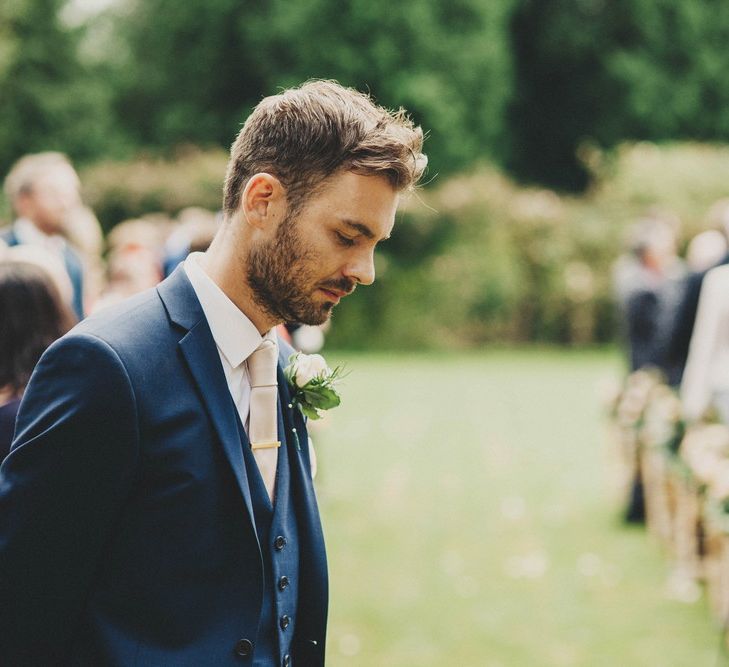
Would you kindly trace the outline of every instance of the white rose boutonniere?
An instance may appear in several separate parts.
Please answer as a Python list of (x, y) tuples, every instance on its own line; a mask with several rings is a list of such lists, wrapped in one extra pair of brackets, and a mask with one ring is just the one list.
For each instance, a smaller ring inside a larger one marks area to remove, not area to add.
[(307, 355), (300, 353), (296, 353), (289, 358), (289, 363), (283, 371), (292, 391), (292, 400), (299, 408), (304, 415), (313, 420), (320, 419), (319, 410), (327, 410), (338, 406), (341, 400), (336, 388), (337, 383), (343, 376), (343, 367), (330, 369), (322, 356), (317, 354)]

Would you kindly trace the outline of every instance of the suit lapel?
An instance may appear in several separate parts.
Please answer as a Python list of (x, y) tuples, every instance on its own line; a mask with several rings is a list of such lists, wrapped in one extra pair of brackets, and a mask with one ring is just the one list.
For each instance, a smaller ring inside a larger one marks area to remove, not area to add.
[(214, 426), (241, 492), (252, 526), (255, 526), (252, 503), (241, 446), (241, 435), (238, 431), (234, 404), (231, 398), (217, 349), (202, 309), (182, 267), (178, 267), (169, 278), (161, 283), (157, 289), (173, 322), (186, 329), (187, 333), (178, 343), (199, 391), (199, 396)]

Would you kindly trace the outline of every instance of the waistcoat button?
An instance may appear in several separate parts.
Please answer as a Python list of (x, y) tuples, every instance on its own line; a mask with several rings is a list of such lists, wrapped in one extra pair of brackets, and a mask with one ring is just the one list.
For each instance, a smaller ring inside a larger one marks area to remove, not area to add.
[(275, 538), (274, 543), (274, 547), (277, 551), (281, 551), (284, 547), (286, 544), (286, 538), (280, 535)]
[(286, 629), (289, 625), (290, 621), (290, 617), (287, 615), (282, 615), (280, 619), (280, 626), (282, 630), (286, 630)]
[(236, 644), (234, 650), (236, 654), (241, 657), (247, 657), (251, 655), (253, 651), (253, 645), (251, 641), (247, 639), (240, 639)]
[(288, 577), (284, 575), (285, 576), (281, 576), (278, 582), (278, 587), (280, 591), (283, 591), (289, 586), (290, 582)]

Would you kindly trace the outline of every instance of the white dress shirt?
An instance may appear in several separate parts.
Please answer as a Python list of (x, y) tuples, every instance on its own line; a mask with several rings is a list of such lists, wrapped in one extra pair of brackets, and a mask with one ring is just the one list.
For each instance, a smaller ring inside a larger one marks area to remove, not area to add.
[(203, 310), (218, 350), (230, 393), (238, 410), (241, 422), (247, 432), (251, 388), (245, 361), (260, 345), (265, 338), (278, 343), (274, 328), (262, 336), (251, 322), (207, 274), (200, 264), (201, 253), (197, 252), (189, 255), (184, 263), (184, 268)]
[(13, 225), (13, 231), (20, 244), (35, 245), (43, 247), (57, 255), (62, 261), (64, 257), (63, 253), (67, 244), (64, 238), (58, 234), (48, 235), (43, 232), (32, 222), (25, 218), (18, 218)]

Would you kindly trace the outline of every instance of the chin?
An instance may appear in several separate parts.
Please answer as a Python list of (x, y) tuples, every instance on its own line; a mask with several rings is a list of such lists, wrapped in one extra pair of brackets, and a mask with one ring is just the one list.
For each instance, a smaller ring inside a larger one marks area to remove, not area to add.
[(331, 310), (327, 310), (329, 311), (319, 313), (318, 315), (311, 314), (304, 318), (300, 318), (297, 323), (313, 326), (318, 326), (323, 324), (328, 321), (331, 317)]
[(323, 324), (331, 318), (334, 304), (328, 303), (318, 308), (313, 307), (306, 312), (298, 313), (299, 317), (295, 321), (301, 324), (316, 326)]

